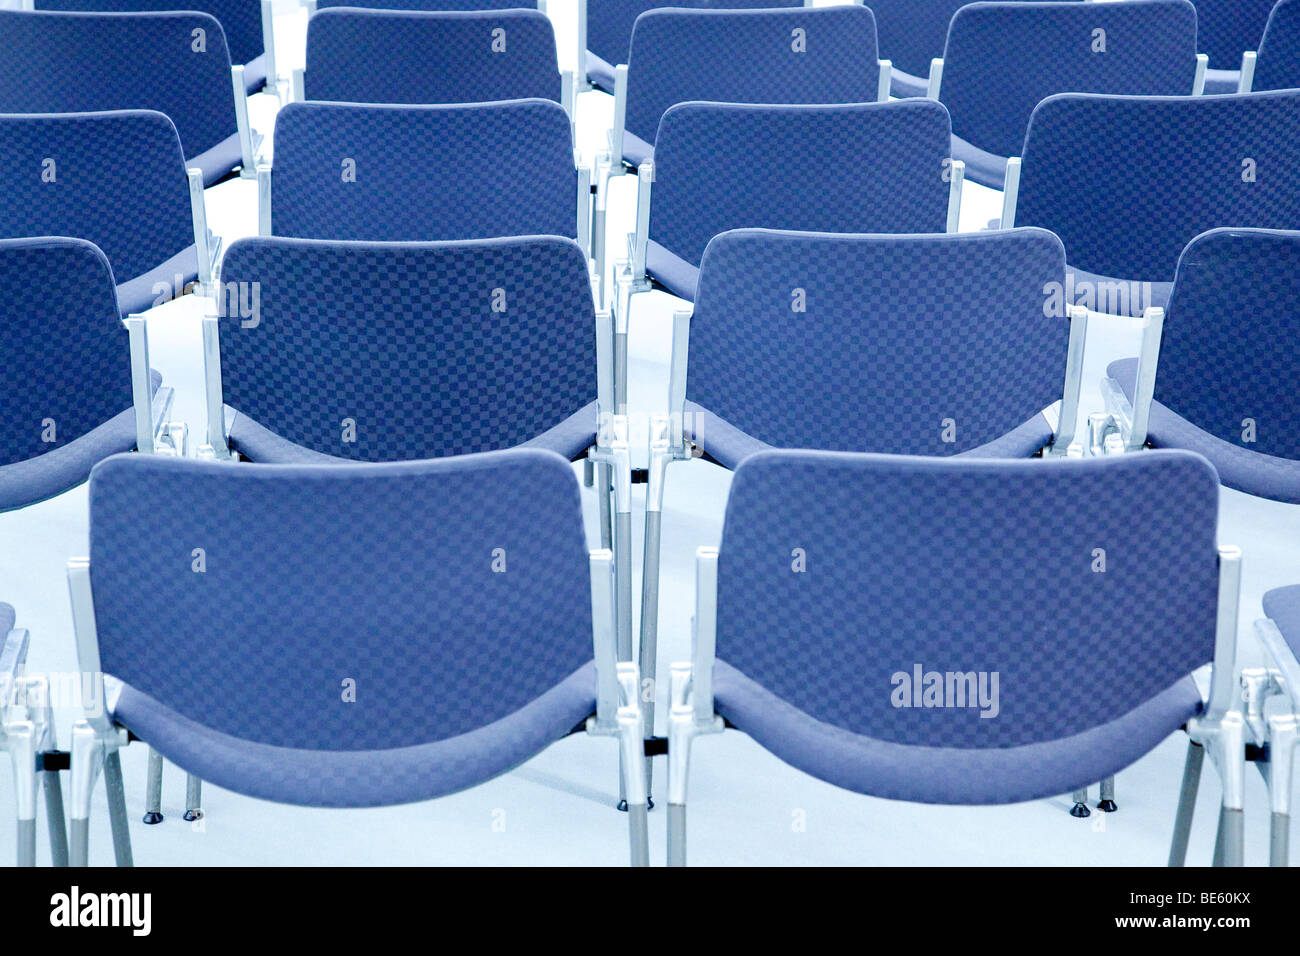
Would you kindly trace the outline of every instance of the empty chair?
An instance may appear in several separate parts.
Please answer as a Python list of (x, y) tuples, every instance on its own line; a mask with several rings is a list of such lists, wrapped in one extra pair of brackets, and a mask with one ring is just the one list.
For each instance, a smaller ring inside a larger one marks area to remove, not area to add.
[(656, 0), (577, 0), (579, 82), (592, 85), (611, 94), (615, 89), (615, 70), (617, 65), (629, 63), (630, 42), (636, 20), (644, 12), (666, 6), (678, 9), (760, 9), (804, 6), (804, 0), (676, 0), (670, 3), (661, 3)]
[(1300, 88), (1300, 0), (1280, 0), (1270, 14), (1258, 51), (1249, 51), (1243, 54), (1239, 91)]
[(4, 355), (0, 421), (0, 510), (11, 510), (53, 497), (85, 481), (94, 463), (119, 451), (183, 451), (183, 439), (166, 421), (173, 394), (149, 368), (144, 320), (134, 316), (125, 328), (118, 312), (111, 269), (102, 252), (89, 242), (70, 238), (0, 239), (0, 294), (5, 322), (0, 326), (0, 355)]
[[(635, 237), (629, 237), (630, 259), (618, 262), (615, 304), (616, 352), (616, 390), (620, 407), (626, 402), (624, 375), (627, 331), (633, 295), (656, 287), (693, 301), (701, 258), (711, 238), (730, 229), (752, 227), (838, 232), (956, 232), (962, 180), (962, 165), (949, 159), (950, 124), (946, 110), (938, 102), (915, 102), (822, 106), (777, 106), (681, 102), (668, 110), (659, 124), (654, 161), (641, 163)], [(734, 182), (718, 176), (743, 156), (744, 170)]]
[(295, 99), (377, 103), (442, 104), (540, 98), (571, 104), (572, 76), (567, 76), (563, 96), (553, 29), (544, 13), (521, 9), (475, 12), (441, 12), (347, 9), (322, 10), (308, 21), (305, 73), (294, 71)]
[(1265, 617), (1257, 620), (1255, 630), (1265, 654), (1262, 665), (1243, 669), (1244, 714), (1249, 742), (1258, 746), (1253, 762), (1267, 781), (1270, 806), (1270, 866), (1289, 866), (1290, 809), (1295, 749), (1300, 729), (1300, 633), (1300, 586), (1293, 585), (1268, 591), (1263, 596), (1262, 603)]
[[(1170, 855), (1171, 866), (1184, 862), (1202, 757), (1207, 750), (1223, 784), (1215, 862), (1242, 865), (1244, 751), (1234, 666), (1241, 552), (1216, 545), (1217, 483), (1209, 463), (1188, 452), (1045, 462), (918, 458), (807, 451), (766, 451), (744, 461), (731, 486), (720, 547), (698, 550), (692, 660), (672, 668), (669, 738), (669, 863), (685, 864), (687, 776), (692, 738), (732, 727), (799, 771), (845, 789), (887, 799), (950, 805), (1008, 804), (1058, 795), (1131, 765), (1186, 725), (1190, 747)], [(1205, 702), (1191, 674), (1212, 661), (1211, 691)], [(744, 778), (735, 778), (730, 800), (745, 801)], [(1105, 542), (1106, 572), (1095, 571), (1098, 542)]]
[(48, 677), (25, 674), (29, 637), (28, 629), (15, 627), (16, 615), (11, 605), (0, 604), (0, 747), (7, 752), (13, 772), (17, 826), (17, 866), (34, 866), (36, 857), (36, 823), (38, 786), (44, 792), (52, 864), (65, 867), (68, 862), (67, 837), (59, 771), (43, 759), (46, 754), (58, 751), (52, 711)]
[[(267, 87), (268, 92), (275, 93), (275, 55), (271, 0), (186, 0), (186, 9), (196, 9), (214, 16), (222, 26), (232, 63), (243, 66), (245, 89), (251, 94)], [(164, 12), (178, 10), (178, 0), (34, 0), (35, 9), (54, 11)]]
[(259, 170), (261, 229), (262, 235), (386, 241), (463, 239), (529, 235), (555, 235), (577, 238), (586, 249), (590, 232), (590, 169), (576, 166), (567, 114), (557, 103), (535, 99), (497, 103), (433, 106), (315, 103), (290, 103), (277, 115), (273, 167)]
[(1256, 51), (1275, 0), (1194, 0), (1197, 13), (1199, 48), (1208, 55), (1209, 64), (1205, 92), (1213, 94), (1237, 92), (1241, 78), (1240, 67), (1244, 51)]
[(932, 60), (943, 55), (950, 22), (953, 16), (969, 0), (873, 0), (869, 5), (876, 19), (880, 55), (892, 63), (892, 94), (896, 97), (923, 97), (927, 95), (928, 76)]
[(1300, 373), (1300, 359), (1291, 343), (1300, 327), (1300, 232), (1226, 228), (1209, 231), (1195, 238), (1183, 251), (1166, 313), (1153, 311), (1147, 318), (1141, 356), (1112, 363), (1102, 387), (1111, 419), (1102, 418), (1093, 428), (1102, 432), (1093, 442), (1104, 449), (1106, 431), (1118, 434), (1121, 449), (1140, 449), (1146, 445), (1192, 449), (1210, 459), (1224, 485), (1244, 492), (1290, 503), (1300, 503), (1300, 415), (1291, 384)]
[(0, 49), (4, 50), (7, 68), (0, 74), (0, 113), (59, 113), (134, 109), (155, 109), (170, 118), (177, 130), (187, 164), (202, 170), (204, 185), (212, 185), (238, 167), (250, 179), (255, 173), (257, 143), (248, 121), (243, 66), (232, 67), (221, 25), (209, 14), (193, 12), (135, 13), (79, 13), (0, 11)]
[(144, 311), (183, 293), (195, 279), (209, 288), (222, 242), (207, 230), (201, 170), (188, 170), (174, 126), (167, 117), (155, 111), (135, 110), (56, 115), (0, 115), (0, 152), (10, 164), (10, 174), (0, 179), (0, 237), (68, 236), (86, 239), (98, 246), (109, 259), (117, 290), (117, 304), (123, 316)]
[(1068, 453), (1078, 415), (1087, 314), (1045, 311), (1044, 294), (1064, 283), (1064, 250), (1052, 234), (1034, 229), (960, 235), (835, 235), (742, 229), (715, 236), (704, 255), (695, 311), (675, 314), (667, 417), (652, 418), (641, 614), (641, 669), (648, 678), (656, 675), (660, 529), (667, 464), (699, 455), (733, 470), (749, 457), (772, 446), (933, 456), (1025, 457)]
[(1179, 257), (1187, 243), (1201, 232), (1218, 227), (1297, 228), (1300, 224), (1300, 170), (1294, 162), (1295, 143), (1300, 142), (1300, 91), (1203, 97), (1152, 97), (1064, 94), (1050, 97), (1036, 106), (1028, 128), (1022, 160), (1009, 160), (1002, 225), (1034, 225), (1054, 231), (1064, 243), (1070, 268), (1068, 298), (1095, 310), (1133, 316), (1167, 303)]
[[(87, 863), (90, 802), (98, 773), (105, 770), (117, 863), (131, 864), (118, 750), (134, 738), (144, 741), (187, 770), (232, 791), (263, 800), (317, 807), (385, 806), (425, 800), (466, 789), (505, 773), (575, 730), (617, 736), (627, 791), (632, 862), (646, 864), (646, 804), (639, 759), (642, 736), (635, 665), (616, 664), (609, 552), (586, 552), (577, 481), (565, 459), (543, 450), (524, 449), (431, 462), (246, 467), (230, 463), (118, 456), (97, 467), (90, 481), (90, 556), (69, 562), (69, 577), (79, 662), (98, 696), (72, 730), (71, 862)], [(104, 674), (121, 688), (106, 708)], [(360, 625), (340, 627), (340, 606)], [(203, 548), (202, 572), (195, 571), (194, 547)]]
[(1030, 116), (1038, 102), (1057, 92), (1163, 95), (1197, 94), (1204, 81), (1205, 59), (1196, 55), (1196, 13), (1189, 0), (1131, 0), (1123, 3), (1000, 2), (971, 4), (958, 10), (951, 21), (944, 58), (932, 62), (929, 95), (942, 101), (949, 111), (953, 127), (953, 156), (965, 162), (967, 177), (992, 188), (1003, 188), (1006, 158), (1020, 154)]

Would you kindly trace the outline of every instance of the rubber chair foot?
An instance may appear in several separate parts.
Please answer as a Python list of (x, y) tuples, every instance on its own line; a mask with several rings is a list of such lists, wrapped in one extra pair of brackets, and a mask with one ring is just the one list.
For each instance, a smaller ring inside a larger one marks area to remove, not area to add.
[(183, 815), (183, 819), (188, 822), (193, 822), (200, 819), (204, 816), (202, 809), (192, 809), (190, 810), (186, 810)]
[(1088, 818), (1092, 813), (1085, 803), (1075, 803), (1069, 811), (1070, 815), (1077, 818)]
[(1111, 813), (1117, 811), (1118, 807), (1115, 800), (1101, 800), (1097, 805), (1097, 809), (1106, 813)]
[(161, 823), (164, 818), (162, 813), (158, 812), (146, 812), (143, 817), (143, 823), (147, 825), (155, 825)]
[[(626, 800), (620, 800), (616, 806), (616, 809), (620, 812), (628, 812), (628, 806)], [(647, 797), (647, 811), (652, 810), (655, 805), (651, 797)]]

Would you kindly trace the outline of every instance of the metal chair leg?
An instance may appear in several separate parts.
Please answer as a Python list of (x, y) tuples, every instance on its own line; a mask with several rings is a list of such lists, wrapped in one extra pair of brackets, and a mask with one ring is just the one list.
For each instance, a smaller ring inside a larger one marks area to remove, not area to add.
[(1242, 867), (1244, 860), (1244, 810), (1224, 807), (1221, 810), (1220, 842), (1220, 848), (1216, 853), (1219, 861), (1217, 865), (1229, 867)]
[(1289, 867), (1289, 813), (1270, 813), (1270, 867)]
[(80, 720), (73, 726), (71, 749), (71, 779), (72, 803), (70, 825), (70, 865), (84, 868), (88, 863), (88, 843), (90, 804), (95, 784), (104, 763), (104, 745), (92, 727), (84, 720)]
[(1168, 862), (1169, 867), (1181, 867), (1185, 865), (1186, 853), (1190, 835), (1205, 753), (1203, 746), (1189, 740)]
[(3, 729), (2, 737), (10, 758), (17, 806), (17, 867), (35, 867), (36, 825), (36, 748), (37, 732), (34, 724), (30, 719), (8, 723)]
[(1070, 815), (1079, 818), (1085, 818), (1091, 815), (1091, 811), (1087, 805), (1088, 795), (1088, 788), (1084, 787), (1076, 790), (1072, 793), (1073, 805), (1070, 810)]
[(584, 486), (589, 488), (593, 486), (594, 482), (594, 464), (591, 459), (584, 459), (583, 466), (583, 482)]
[(1114, 800), (1115, 792), (1115, 779), (1113, 775), (1105, 778), (1100, 782), (1100, 798), (1096, 808), (1107, 813), (1115, 812), (1118, 808)]
[(203, 817), (201, 793), (202, 780), (193, 774), (187, 774), (187, 785), (186, 810), (182, 818), (188, 822), (193, 822)]
[(598, 503), (601, 544), (601, 549), (612, 550), (613, 544), (610, 468), (607, 464), (597, 464), (596, 469), (596, 483), (598, 490)]
[(163, 767), (163, 757), (150, 747), (148, 761), (148, 772), (146, 792), (146, 811), (143, 818), (143, 823), (151, 825), (161, 823), (163, 819), (161, 811), (161, 794)]
[(106, 755), (104, 762), (104, 771), (115, 858), (118, 867), (133, 867), (133, 860), (125, 799), (120, 753), (115, 749)]
[(69, 850), (61, 782), (57, 771), (44, 771), (41, 773), (46, 806), (47, 826), (49, 833), (52, 866), (67, 867), (69, 862)]

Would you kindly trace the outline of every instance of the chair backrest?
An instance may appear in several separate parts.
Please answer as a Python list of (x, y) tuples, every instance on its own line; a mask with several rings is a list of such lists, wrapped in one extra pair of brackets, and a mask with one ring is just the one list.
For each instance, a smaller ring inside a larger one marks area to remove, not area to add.
[(880, 56), (891, 60), (893, 67), (918, 77), (926, 77), (929, 72), (931, 60), (944, 55), (945, 42), (952, 17), (969, 0), (873, 0), (869, 5), (876, 19)]
[(1275, 0), (1195, 0), (1198, 22), (1199, 51), (1208, 54), (1210, 68), (1232, 70), (1240, 68), (1243, 51), (1258, 49), (1264, 28)]
[(452, 11), (503, 10), (527, 8), (534, 6), (525, 0), (316, 0), (317, 11), (331, 8), (342, 7), (369, 9), (408, 10), (421, 11)]
[[(507, 448), (533, 438), (596, 399), (595, 316), (585, 257), (576, 242), (552, 236), (449, 243), (368, 243), (248, 237), (232, 244), (223, 263), (220, 332), (223, 396), (226, 403), (287, 440), (325, 454), (370, 461), (430, 458)], [(355, 421), (355, 436), (345, 436), (344, 419)]]
[(222, 27), (210, 14), (193, 12), (137, 13), (79, 13), (0, 11), (0, 50), (4, 50), (5, 68), (0, 74), (0, 113), (52, 113), (136, 109), (155, 109), (173, 120), (186, 158), (196, 157), (237, 133), (230, 57)]
[(0, 237), (69, 236), (90, 240), (105, 252), (120, 283), (139, 276), (194, 244), (184, 156), (174, 127), (167, 117), (155, 111), (128, 111), (51, 115), (0, 115), (0, 155), (6, 156), (7, 174), (0, 178)]
[(1252, 88), (1258, 90), (1300, 88), (1300, 0), (1279, 0), (1269, 18), (1259, 49)]
[(1191, 95), (1196, 71), (1196, 11), (1188, 0), (1129, 0), (1123, 3), (981, 2), (962, 7), (952, 19), (948, 34), (940, 97), (951, 114), (954, 134), (982, 149), (1003, 156), (1020, 155), (1028, 122), (1036, 103), (1057, 92), (1161, 95)]
[(63, 446), (132, 406), (128, 336), (119, 316), (112, 271), (102, 252), (88, 241), (70, 238), (36, 238), (28, 239), (0, 239), (0, 377), (0, 466), (22, 461)]
[[(262, 55), (264, 51), (260, 1), (256, 0), (185, 0), (185, 9), (191, 9), (210, 14), (221, 24), (232, 62), (236, 64), (245, 64)], [(178, 9), (178, 0), (35, 0), (36, 9), (52, 11), (79, 12), (170, 12)]]
[(1066, 318), (1046, 307), (1049, 290), (1064, 283), (1065, 253), (1056, 237), (1042, 230), (1020, 229), (969, 235), (838, 235), (739, 230), (714, 237), (704, 256), (690, 332), (688, 397), (761, 441), (782, 447), (934, 455), (957, 454), (999, 438), (1061, 398), (1069, 331)]
[[(754, 455), (740, 464), (730, 489), (718, 565), (717, 656), (795, 707), (835, 727), (902, 745), (967, 748), (1010, 747), (1074, 736), (1129, 712), (1214, 658), (1217, 595), (1217, 475), (1204, 458), (1177, 451), (1084, 460), (1008, 461), (773, 451)], [(985, 707), (972, 705), (977, 687), (997, 694)], [(938, 693), (928, 706), (921, 696), (935, 673)]]
[(1066, 94), (1049, 97), (1034, 110), (1025, 140), (1016, 223), (1050, 229), (1063, 239), (1070, 265), (1100, 275), (1143, 281), (1171, 281), (1184, 246), (1198, 233), (1220, 226), (1283, 228), (1300, 222), (1300, 168), (1295, 161), (1295, 144), (1300, 141), (1300, 91), (1215, 96), (1147, 97)]
[[(550, 452), (517, 450), (486, 456), (392, 465), (254, 466), (145, 456), (115, 456), (96, 466), (90, 480), (90, 555), (94, 606), (102, 669), (192, 721), (249, 742), (315, 750), (366, 750), (410, 746), (464, 734), (516, 711), (592, 659), (590, 582), (577, 483), (568, 463)], [(347, 680), (354, 681), (355, 700), (341, 702)], [(497, 557), (504, 561), (505, 573), (492, 570)]]
[(676, 103), (690, 101), (765, 103), (839, 103), (872, 102), (877, 98), (878, 76), (874, 19), (866, 6), (844, 5), (817, 9), (711, 10), (658, 9), (642, 14), (634, 25), (628, 69), (626, 128), (647, 142), (653, 142), (663, 113)]
[(759, 9), (803, 6), (803, 0), (676, 0), (670, 3), (662, 3), (657, 0), (587, 0), (588, 32), (588, 50), (612, 65), (628, 63), (630, 51), (630, 42), (636, 20), (643, 12), (668, 6), (677, 9)]
[(308, 22), (304, 90), (308, 99), (352, 102), (426, 104), (463, 103), (532, 98), (560, 101), (561, 87), (553, 29), (545, 14), (535, 10), (437, 12), (338, 8), (320, 11)]
[[(947, 178), (951, 132), (946, 110), (937, 102), (917, 100), (893, 103), (829, 106), (769, 106), (696, 103), (677, 104), (664, 113), (656, 140), (654, 189), (648, 237), (695, 266), (712, 236), (733, 228), (760, 227), (838, 232), (943, 232), (946, 226), (949, 185)], [(739, 161), (741, 172), (723, 185), (718, 175)]]
[(1294, 384), (1300, 377), (1300, 354), (1291, 346), (1300, 330), (1300, 231), (1217, 229), (1200, 235), (1189, 244), (1181, 256), (1164, 326), (1156, 385), (1155, 399), (1211, 434), (1238, 447), (1281, 458), (1300, 459), (1300, 411), (1294, 399)]
[(427, 107), (304, 102), (287, 104), (277, 115), (272, 183), (272, 230), (274, 235), (333, 239), (390, 240), (442, 240), (524, 235), (558, 235), (577, 238), (577, 178), (568, 116), (557, 102), (534, 99), (508, 102)]

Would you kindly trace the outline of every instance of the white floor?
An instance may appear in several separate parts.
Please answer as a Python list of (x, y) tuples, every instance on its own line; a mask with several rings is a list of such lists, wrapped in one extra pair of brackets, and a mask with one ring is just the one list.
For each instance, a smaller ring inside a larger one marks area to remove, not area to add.
[[(1118, 777), (1119, 813), (1076, 820), (1067, 815), (1068, 797), (998, 808), (943, 808), (896, 803), (843, 792), (791, 769), (736, 731), (699, 741), (693, 757), (689, 849), (693, 864), (829, 864), (1160, 865), (1166, 857), (1185, 744), (1177, 735)], [(616, 812), (616, 748), (611, 740), (574, 737), (560, 742), (519, 769), (474, 790), (427, 803), (387, 809), (328, 811), (276, 806), (206, 786), (203, 821), (183, 822), (184, 774), (168, 766), (163, 793), (163, 824), (142, 824), (146, 749), (137, 743), (123, 753), (135, 856), (138, 864), (620, 864), (627, 856), (625, 816)], [(88, 550), (85, 487), (0, 518), (0, 599), (16, 607), (19, 625), (32, 631), (29, 670), (63, 674), (77, 670), (64, 573), (66, 560)], [(659, 670), (688, 655), (694, 549), (718, 541), (730, 475), (697, 460), (673, 466), (665, 503)], [(1223, 491), (1221, 540), (1245, 549), (1241, 630), (1245, 660), (1255, 660), (1252, 628), (1264, 590), (1300, 581), (1300, 509)], [(191, 296), (158, 309), (149, 318), (152, 363), (177, 390), (176, 412), (199, 435), (203, 428), (199, 324), (207, 303)], [(666, 374), (668, 295), (641, 296), (633, 320), (631, 400), (636, 412), (660, 406)], [(251, 181), (231, 180), (207, 192), (210, 227), (230, 241), (256, 232), (256, 187)], [(1122, 320), (1098, 319), (1090, 330), (1085, 413), (1101, 406), (1096, 384), (1107, 362), (1136, 352), (1133, 328)], [(1263, 784), (1252, 770), (1247, 779), (1247, 862), (1267, 861), (1267, 806)], [(276, 0), (281, 72), (302, 63), (305, 19), (292, 0)], [(613, 110), (610, 97), (590, 92), (579, 101), (579, 141), (588, 156), (600, 147)], [(1206, 772), (1188, 862), (1209, 863), (1219, 785)], [(962, 210), (962, 229), (977, 230), (999, 213), (1000, 196), (968, 183)], [(635, 182), (626, 177), (613, 183), (610, 236), (631, 231)], [(563, 65), (575, 62), (572, 0), (550, 0)], [(91, 863), (113, 862), (102, 785), (92, 817)], [(261, 94), (250, 104), (254, 125), (270, 138), (276, 102)], [(664, 813), (651, 812), (652, 862), (663, 863)], [(0, 773), (0, 821), (13, 819), (12, 791)], [(0, 824), (0, 861), (14, 859), (13, 827)], [(64, 707), (57, 713), (60, 741), (66, 744), (75, 709)], [(588, 516), (594, 528), (594, 500), (587, 493)], [(657, 796), (665, 769), (656, 760)]]

